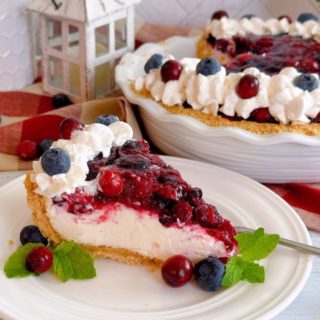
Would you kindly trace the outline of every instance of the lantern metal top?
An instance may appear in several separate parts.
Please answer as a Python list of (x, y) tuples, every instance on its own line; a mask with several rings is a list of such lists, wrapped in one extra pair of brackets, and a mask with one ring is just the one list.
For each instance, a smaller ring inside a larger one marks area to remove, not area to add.
[(140, 0), (36, 0), (29, 4), (26, 9), (32, 11), (51, 16), (83, 22), (87, 23), (93, 21), (106, 15), (131, 6), (140, 2)]

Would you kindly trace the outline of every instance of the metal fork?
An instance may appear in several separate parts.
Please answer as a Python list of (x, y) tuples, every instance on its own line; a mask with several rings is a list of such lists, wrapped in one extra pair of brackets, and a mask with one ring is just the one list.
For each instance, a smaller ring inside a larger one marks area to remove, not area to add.
[[(320, 256), (320, 248), (314, 246), (308, 245), (294, 241), (282, 238), (280, 238), (279, 243), (280, 244), (284, 246), (289, 247), (293, 249), (295, 249), (304, 253)], [(255, 230), (253, 229), (241, 226), (236, 226), (235, 228), (237, 232), (237, 233), (250, 232), (254, 232)]]

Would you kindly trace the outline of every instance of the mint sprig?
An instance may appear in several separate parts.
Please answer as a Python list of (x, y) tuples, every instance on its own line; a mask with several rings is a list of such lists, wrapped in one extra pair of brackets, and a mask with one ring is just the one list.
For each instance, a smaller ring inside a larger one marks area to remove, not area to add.
[(63, 242), (58, 246), (57, 246), (53, 252), (54, 256), (53, 270), (62, 281), (64, 282), (70, 279), (90, 279), (96, 277), (96, 271), (94, 267), (94, 262), (92, 256), (84, 249), (76, 244), (73, 240), (68, 242)]
[[(53, 256), (53, 271), (57, 274), (58, 278), (64, 282), (70, 279), (90, 279), (96, 276), (96, 272), (93, 259), (89, 252), (79, 246), (73, 241), (63, 242), (52, 250)], [(29, 243), (20, 247), (13, 253), (9, 257), (5, 263), (4, 268), (5, 273), (8, 278), (23, 277), (36, 274), (26, 269), (26, 257), (32, 249), (44, 245), (40, 243)]]
[(29, 271), (26, 267), (26, 263), (25, 263), (27, 255), (28, 255), (31, 250), (37, 247), (43, 246), (43, 244), (39, 243), (28, 243), (23, 246), (18, 248), (15, 252), (11, 254), (5, 263), (4, 267), (4, 271), (6, 275), (8, 278), (21, 277), (25, 277), (34, 274), (33, 272)]
[(265, 235), (263, 228), (260, 228), (252, 233), (246, 232), (238, 234), (235, 237), (238, 242), (238, 256), (231, 257), (226, 266), (226, 271), (222, 281), (222, 286), (229, 287), (241, 281), (247, 281), (251, 283), (263, 283), (265, 280), (265, 274), (264, 267), (255, 262), (268, 256), (276, 247), (279, 241), (279, 235), (275, 234), (269, 235)]

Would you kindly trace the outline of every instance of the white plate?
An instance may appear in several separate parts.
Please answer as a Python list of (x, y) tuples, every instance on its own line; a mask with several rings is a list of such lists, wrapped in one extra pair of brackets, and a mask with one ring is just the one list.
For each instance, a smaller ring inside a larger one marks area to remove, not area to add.
[(134, 54), (130, 53), (125, 55), (116, 69), (116, 80), (129, 101), (138, 105), (148, 135), (155, 145), (166, 154), (207, 161), (243, 174), (261, 182), (281, 183), (286, 182), (313, 182), (320, 181), (320, 137), (313, 137), (292, 133), (285, 133), (270, 135), (258, 135), (238, 128), (224, 127), (217, 128), (208, 126), (197, 120), (187, 116), (171, 114), (153, 100), (137, 96), (131, 89), (130, 85), (133, 79), (144, 73), (143, 66), (145, 59), (153, 53), (158, 52), (166, 55), (170, 53), (179, 59), (183, 57), (195, 57), (196, 38), (174, 37), (157, 44), (148, 43), (140, 47)]
[[(42, 320), (121, 319), (141, 320), (146, 319), (185, 319), (213, 319), (217, 320), (246, 319), (270, 319), (290, 304), (302, 289), (310, 273), (312, 265), (311, 257), (280, 246), (264, 263), (266, 270), (266, 283), (254, 285), (241, 283), (231, 288), (215, 293), (204, 292), (192, 282), (184, 287), (175, 289), (165, 285), (161, 279), (160, 272), (150, 272), (145, 267), (130, 266), (112, 261), (96, 261), (97, 276), (94, 280), (61, 282), (50, 273), (36, 277), (30, 277), (22, 279), (7, 279), (1, 270), (0, 275), (0, 315), (6, 319)], [(275, 232), (291, 239), (310, 244), (308, 232), (298, 216), (285, 202), (265, 187), (243, 176), (211, 165), (183, 159), (165, 157), (164, 159), (177, 168), (190, 183), (203, 189), (206, 200), (217, 205), (221, 213), (235, 224), (244, 225), (255, 228), (262, 226), (269, 232)], [(18, 236), (23, 226), (31, 223), (30, 211), (27, 207), (22, 178), (18, 178), (0, 189), (0, 210), (1, 214), (0, 235), (0, 265), (3, 266), (4, 261), (19, 243)], [(14, 248), (9, 248), (8, 240), (14, 240)]]

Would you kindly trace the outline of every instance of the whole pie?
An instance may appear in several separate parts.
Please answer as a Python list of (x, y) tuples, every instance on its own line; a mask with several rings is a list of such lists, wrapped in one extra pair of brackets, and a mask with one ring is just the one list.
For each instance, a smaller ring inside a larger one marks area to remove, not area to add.
[(157, 155), (151, 153), (147, 141), (132, 140), (132, 128), (124, 122), (117, 121), (107, 126), (99, 123), (91, 124), (72, 132), (71, 138), (58, 140), (38, 161), (34, 162), (33, 171), (27, 175), (25, 182), (28, 195), (28, 203), (32, 210), (35, 223), (40, 229), (42, 234), (55, 244), (65, 241), (72, 240), (88, 249), (96, 258), (110, 258), (131, 264), (157, 265), (171, 256), (178, 254), (184, 255), (194, 261), (210, 256), (227, 258), (237, 253), (237, 245), (234, 237), (235, 231), (230, 222), (222, 217), (214, 206), (204, 202), (201, 189), (193, 187), (182, 178), (179, 172), (165, 162)]
[(288, 16), (282, 16), (277, 19), (264, 20), (248, 15), (239, 20), (230, 19), (225, 11), (219, 11), (214, 13), (205, 30), (197, 43), (197, 58), (184, 58), (176, 61), (172, 56), (164, 57), (160, 54), (154, 54), (143, 61), (145, 73), (134, 80), (133, 89), (137, 94), (154, 99), (171, 113), (188, 115), (212, 126), (238, 127), (259, 134), (271, 134), (281, 132), (295, 132), (313, 136), (320, 134), (320, 90), (319, 85), (320, 63), (320, 25), (315, 16), (307, 13), (302, 14), (293, 23)]

